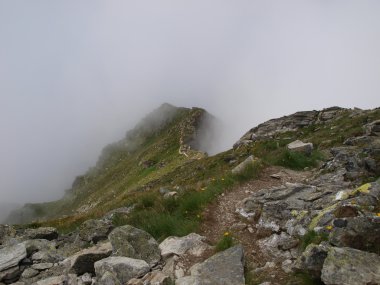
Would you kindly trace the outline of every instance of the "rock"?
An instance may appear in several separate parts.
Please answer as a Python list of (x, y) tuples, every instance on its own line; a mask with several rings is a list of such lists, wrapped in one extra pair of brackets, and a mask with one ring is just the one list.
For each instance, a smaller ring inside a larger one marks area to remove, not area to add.
[(330, 249), (323, 265), (321, 279), (327, 285), (347, 285), (345, 284), (356, 285), (380, 284), (380, 256), (376, 254), (362, 251), (345, 247), (341, 248), (334, 247)]
[(282, 262), (287, 259), (291, 259), (291, 255), (289, 251), (281, 249), (280, 245), (285, 245), (286, 243), (292, 239), (289, 235), (283, 232), (279, 233), (281, 234), (274, 234), (268, 237), (269, 238), (262, 239), (257, 242), (260, 248), (264, 255), (271, 259), (275, 260), (277, 262)]
[(34, 264), (30, 267), (33, 269), (40, 271), (46, 270), (52, 267), (53, 267), (54, 264), (52, 263), (36, 263), (38, 264)]
[(161, 251), (161, 255), (166, 258), (174, 254), (180, 256), (188, 252), (192, 255), (199, 256), (210, 247), (204, 242), (206, 238), (194, 233), (192, 233), (184, 237), (169, 237), (162, 242), (159, 246)]
[(81, 281), (83, 285), (91, 285), (92, 283), (92, 278), (91, 274), (87, 273), (86, 273), (80, 277)]
[(56, 229), (52, 227), (39, 227), (41, 228), (32, 229), (28, 229), (25, 231), (25, 235), (30, 239), (40, 239), (53, 240), (58, 238), (58, 233)]
[(380, 136), (380, 120), (377, 120), (370, 123), (365, 126), (367, 135), (374, 136)]
[(107, 243), (99, 244), (91, 248), (85, 249), (66, 259), (63, 262), (67, 267), (71, 273), (75, 273), (79, 275), (86, 273), (95, 273), (94, 264), (95, 262), (103, 259), (110, 256), (112, 253), (112, 246), (108, 241)]
[(7, 247), (0, 249), (0, 272), (10, 268), (18, 265), (20, 261), (26, 257), (27, 252), (24, 244), (21, 243), (16, 245)]
[(202, 285), (202, 284), (225, 285), (229, 284), (240, 285), (245, 284), (244, 271), (244, 255), (242, 245), (238, 245), (216, 254), (205, 261), (203, 263), (194, 265), (191, 269), (191, 276), (183, 277), (176, 281), (176, 285), (193, 285), (197, 284)]
[(16, 231), (13, 227), (8, 225), (4, 225), (0, 224), (0, 246), (5, 244), (10, 238), (14, 238), (16, 235)]
[(163, 197), (166, 199), (172, 198), (176, 198), (174, 197), (178, 196), (178, 192), (174, 191), (170, 191), (172, 192), (165, 193)]
[(141, 279), (137, 279), (135, 278), (130, 280), (127, 284), (128, 285), (171, 285), (173, 284), (171, 278), (159, 271), (154, 271), (147, 274)]
[(147, 262), (152, 266), (158, 263), (161, 258), (159, 246), (157, 242), (151, 235), (144, 231), (128, 225), (114, 229), (109, 236), (109, 240), (111, 241), (114, 255), (128, 257), (145, 260)]
[(299, 140), (297, 140), (292, 142), (287, 145), (288, 150), (302, 153), (306, 155), (311, 155), (311, 154), (313, 150), (313, 144), (311, 143), (305, 143)]
[(142, 260), (134, 259), (126, 257), (115, 256), (113, 257), (109, 257), (105, 259), (95, 262), (95, 271), (97, 276), (103, 276), (107, 272), (109, 272), (116, 277), (121, 284), (127, 283), (130, 279), (144, 276), (144, 275), (150, 271), (150, 267), (146, 261)]
[(31, 256), (34, 252), (41, 251), (56, 252), (56, 246), (57, 248), (56, 242), (43, 239), (30, 239), (32, 240), (27, 240), (22, 243), (25, 245), (27, 253), (27, 256)]
[(13, 283), (15, 280), (16, 282), (18, 278), (22, 272), (19, 266), (15, 266), (15, 267), (10, 268), (0, 272), (0, 281), (4, 281), (6, 284)]
[(99, 285), (122, 285), (115, 275), (108, 271), (101, 276), (101, 277), (98, 283), (95, 284)]
[(42, 280), (40, 280), (34, 283), (31, 284), (33, 285), (72, 285), (76, 284), (76, 279), (77, 279), (76, 275), (75, 275), (69, 274), (71, 275), (63, 275), (50, 277)]
[[(350, 247), (361, 250), (369, 251), (378, 252), (380, 248), (380, 220), (376, 218), (366, 217), (351, 217), (343, 219), (337, 219), (333, 221), (334, 226), (329, 236), (329, 242), (333, 245), (339, 247)], [(335, 224), (339, 221), (338, 225)]]
[(79, 235), (81, 239), (88, 242), (92, 242), (96, 243), (102, 240), (106, 240), (109, 234), (113, 227), (111, 222), (110, 221), (98, 220), (91, 219), (86, 221), (80, 226), (79, 231)]
[(300, 271), (305, 272), (316, 278), (320, 278), (323, 265), (328, 253), (330, 247), (325, 244), (315, 245), (317, 244), (310, 244), (298, 259), (294, 266), (296, 270)]
[(27, 279), (31, 278), (39, 274), (39, 271), (32, 268), (28, 268), (24, 270), (21, 276), (22, 278), (26, 278)]
[(248, 166), (253, 164), (254, 162), (254, 158), (252, 155), (247, 158), (241, 163), (234, 168), (232, 170), (232, 174), (241, 174)]

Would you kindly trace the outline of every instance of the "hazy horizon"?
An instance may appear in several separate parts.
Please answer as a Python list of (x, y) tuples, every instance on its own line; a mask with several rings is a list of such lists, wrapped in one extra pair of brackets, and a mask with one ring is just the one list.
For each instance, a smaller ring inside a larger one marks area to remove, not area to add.
[(266, 120), (302, 110), (321, 109), (332, 106), (368, 109), (380, 107), (380, 1), (333, 0), (329, 1), (277, 0), (241, 0), (237, 1), (211, 0), (182, 2), (171, 0), (147, 1), (88, 1), (2, 0), (0, 5), (0, 129), (2, 136), (0, 151), (0, 204), (47, 201), (60, 198), (76, 176), (82, 174), (95, 163), (103, 147), (119, 139), (145, 115), (165, 102), (178, 106), (203, 108), (226, 123), (220, 149), (229, 148), (249, 129)]

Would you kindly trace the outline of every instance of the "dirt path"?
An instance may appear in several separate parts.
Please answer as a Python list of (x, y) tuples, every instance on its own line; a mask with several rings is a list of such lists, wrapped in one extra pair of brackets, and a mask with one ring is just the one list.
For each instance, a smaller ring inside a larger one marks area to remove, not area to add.
[[(252, 180), (240, 186), (235, 188), (221, 196), (204, 211), (203, 216), (203, 222), (200, 230), (200, 234), (206, 237), (211, 244), (216, 244), (222, 237), (226, 231), (230, 232), (237, 241), (243, 245), (245, 252), (245, 256), (248, 267), (264, 266), (267, 261), (260, 251), (256, 244), (258, 238), (253, 223), (239, 215), (236, 211), (237, 204), (245, 198), (249, 197), (253, 192), (263, 189), (269, 189), (273, 187), (279, 186), (287, 182), (304, 182), (307, 178), (311, 176), (310, 172), (303, 171), (303, 172), (294, 171), (278, 167), (268, 167), (263, 171), (258, 179)], [(281, 272), (275, 272), (271, 279), (276, 279), (281, 285)], [(277, 174), (277, 178), (270, 177)], [(273, 271), (279, 271), (275, 269)]]

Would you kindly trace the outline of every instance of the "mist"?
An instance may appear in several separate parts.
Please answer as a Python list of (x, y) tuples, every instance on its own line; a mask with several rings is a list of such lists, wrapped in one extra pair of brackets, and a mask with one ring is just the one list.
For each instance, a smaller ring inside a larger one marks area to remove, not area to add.
[(178, 106), (204, 108), (224, 123), (216, 152), (230, 147), (249, 129), (266, 120), (301, 110), (319, 109), (336, 105), (344, 107), (374, 108), (380, 106), (380, 0), (354, 0), (292, 0), (238, 1), (208, 0), (176, 1), (172, 0), (132, 1), (95, 1), (1, 0), (0, 5), (0, 129), (1, 133), (0, 156), (0, 204), (47, 201), (61, 197), (77, 175), (81, 174), (95, 164), (103, 147), (124, 137), (126, 132), (150, 111), (166, 102)]

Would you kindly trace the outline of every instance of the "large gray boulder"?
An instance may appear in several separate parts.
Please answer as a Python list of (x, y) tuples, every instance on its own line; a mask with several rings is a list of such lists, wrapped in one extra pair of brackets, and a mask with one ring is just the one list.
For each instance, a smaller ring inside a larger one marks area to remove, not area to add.
[(27, 254), (26, 249), (24, 244), (18, 244), (16, 245), (7, 247), (0, 249), (0, 272), (10, 268), (13, 267), (17, 266), (21, 260), (25, 258)]
[(141, 277), (148, 273), (150, 269), (148, 263), (143, 260), (134, 259), (126, 257), (115, 256), (109, 257), (96, 262), (95, 265), (95, 271), (98, 278), (102, 279), (104, 275), (110, 273), (117, 278), (118, 281), (122, 284), (126, 284), (130, 279), (135, 278)]
[(41, 228), (31, 229), (27, 229), (25, 232), (26, 237), (30, 239), (40, 239), (53, 240), (57, 238), (58, 236), (58, 232), (56, 228), (50, 227), (39, 227)]
[(102, 240), (106, 240), (108, 235), (112, 229), (113, 227), (111, 222), (110, 221), (98, 220), (91, 219), (86, 221), (80, 226), (79, 233), (79, 235), (81, 239), (88, 242), (92, 242), (96, 243)]
[(170, 256), (175, 255), (181, 256), (188, 252), (192, 255), (196, 256), (200, 256), (203, 252), (209, 248), (209, 245), (204, 242), (206, 238), (195, 233), (192, 233), (188, 235), (183, 237), (169, 237), (162, 242), (159, 246), (161, 251), (161, 255), (165, 258)]
[(68, 269), (70, 273), (74, 273), (78, 275), (81, 275), (85, 273), (94, 273), (95, 271), (94, 267), (94, 263), (99, 260), (109, 257), (112, 253), (112, 246), (108, 241), (107, 243), (99, 244), (93, 247), (85, 249), (68, 258), (63, 261), (63, 263)]
[(136, 259), (140, 259), (144, 260), (152, 266), (158, 263), (161, 258), (160, 250), (159, 245), (155, 239), (148, 233), (142, 230), (136, 228), (129, 225), (126, 225), (115, 229), (110, 233), (109, 238), (111, 242), (113, 250), (114, 255), (128, 257)]
[(206, 284), (215, 285), (241, 285), (245, 284), (244, 271), (244, 254), (242, 245), (238, 245), (216, 254), (205, 261), (203, 263), (194, 265), (191, 269), (191, 276), (184, 277), (180, 278), (176, 281), (176, 285), (202, 285)]
[(348, 285), (346, 284), (355, 285), (380, 284), (380, 256), (376, 254), (362, 251), (350, 248), (342, 248), (332, 247), (329, 251), (324, 263), (323, 266), (321, 278), (326, 285)]

